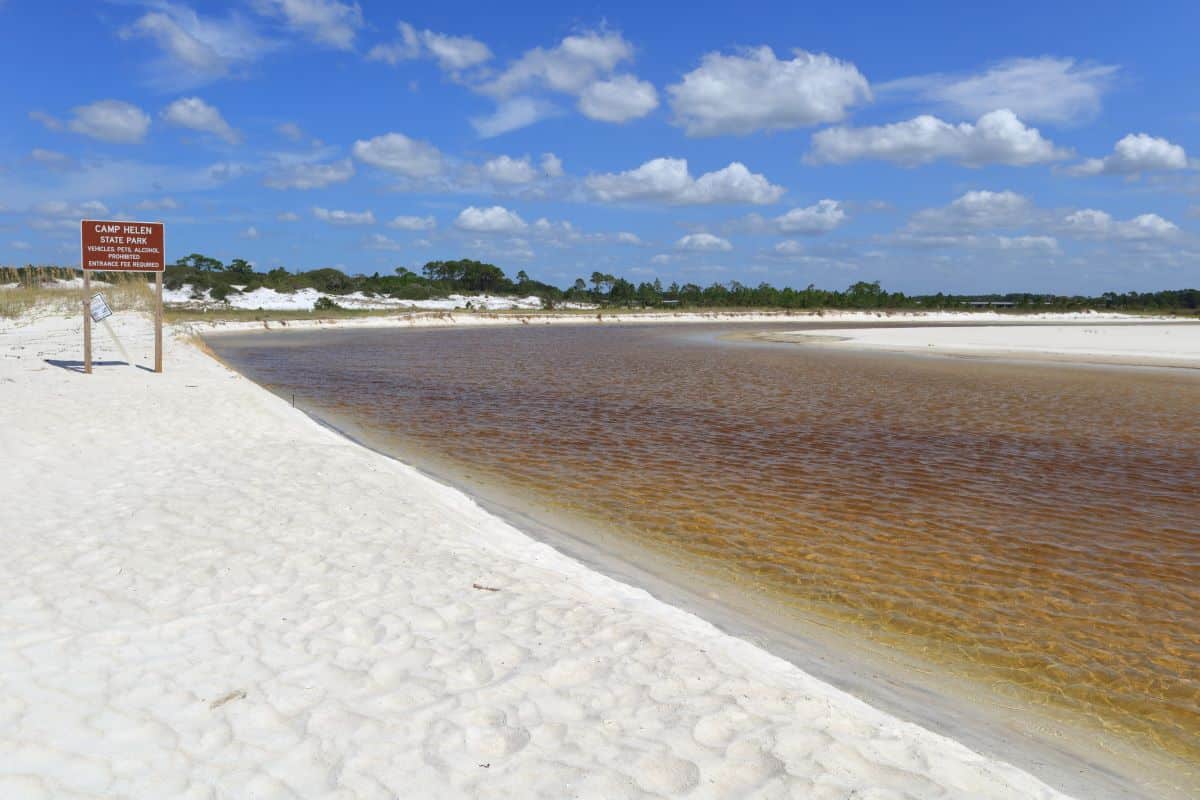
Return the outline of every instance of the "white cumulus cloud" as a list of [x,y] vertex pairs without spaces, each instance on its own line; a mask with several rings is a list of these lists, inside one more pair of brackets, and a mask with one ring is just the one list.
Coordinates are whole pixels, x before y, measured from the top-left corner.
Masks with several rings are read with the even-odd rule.
[[119,36],[126,40],[137,37],[149,39],[159,47],[164,55],[151,63],[151,81],[158,84],[193,85],[225,77],[238,67],[255,61],[276,45],[262,38],[244,18],[233,12],[225,19],[202,16],[183,4],[160,3],[156,8],[137,19],[132,25],[121,29]]
[[936,74],[902,79],[878,86],[881,95],[897,92],[912,92],[922,99],[974,117],[996,109],[1008,108],[1024,120],[1062,124],[1092,117],[1100,110],[1104,94],[1112,87],[1118,70],[1116,66],[1077,63],[1072,58],[1039,57],[1035,58],[1015,58],[1000,62],[977,74],[965,75]]
[[1062,220],[1062,230],[1067,233],[1082,238],[1109,240],[1151,240],[1172,238],[1180,232],[1178,226],[1154,213],[1143,214],[1128,220],[1117,220],[1106,212],[1094,209],[1082,209],[1069,214]]
[[840,202],[830,199],[824,199],[811,206],[793,209],[773,219],[777,228],[781,233],[808,235],[817,235],[830,232],[845,222],[848,216]]
[[375,233],[370,235],[364,243],[367,248],[371,249],[389,251],[397,251],[403,249],[402,245],[394,240],[382,234]]
[[1154,213],[1142,214],[1126,220],[1115,219],[1110,213],[1098,209],[1054,210],[1037,208],[1029,198],[1011,191],[970,190],[945,207],[925,209],[916,213],[902,229],[882,240],[901,247],[927,249],[967,248],[979,250],[1059,252],[1059,238],[1105,242],[1109,246],[1124,245],[1146,253],[1151,248],[1168,244],[1183,235],[1179,227],[1172,222]]
[[922,210],[915,214],[906,227],[911,231],[927,233],[944,233],[1018,227],[1030,223],[1034,216],[1033,205],[1029,199],[1012,191],[971,190],[966,192],[945,207]]
[[30,158],[39,163],[52,167],[64,167],[70,164],[73,160],[68,156],[61,152],[35,147],[30,151]]
[[480,137],[491,138],[515,130],[526,127],[558,113],[554,105],[536,98],[524,96],[518,96],[500,102],[492,114],[471,118],[470,122]]
[[150,116],[136,106],[123,101],[106,99],[73,108],[73,117],[67,123],[67,127],[73,132],[107,142],[127,144],[139,143],[145,138],[151,123]]
[[340,210],[332,210],[314,206],[312,210],[313,216],[322,221],[337,225],[368,225],[376,223],[373,212],[369,210],[359,212]]
[[621,123],[644,116],[657,107],[659,103],[657,93],[653,85],[630,75],[621,75],[608,80],[594,82],[585,88],[579,97],[578,108],[586,117],[606,122]]
[[633,46],[619,32],[603,30],[581,32],[563,38],[558,45],[548,48],[537,47],[527,51],[501,71],[474,85],[475,90],[495,98],[499,105],[492,115],[471,120],[482,137],[493,136],[535,123],[556,113],[555,106],[538,94],[555,93],[576,96],[579,111],[593,120],[620,123],[643,116],[658,105],[657,92],[653,85],[630,74],[613,75],[622,63],[633,60]]
[[1189,160],[1184,148],[1165,139],[1151,136],[1143,132],[1126,135],[1115,144],[1113,153],[1103,158],[1089,159],[1067,170],[1070,174],[1087,176],[1101,174],[1134,175],[1149,171],[1183,170],[1189,167]]
[[400,38],[395,41],[374,46],[367,54],[367,59],[381,61],[394,65],[402,61],[426,57],[434,59],[443,71],[455,73],[483,64],[492,58],[492,51],[482,42],[470,36],[456,36],[427,30],[417,31],[411,24],[402,21],[398,23]]
[[231,144],[238,144],[241,140],[241,135],[231,127],[216,108],[198,97],[179,98],[160,112],[163,120],[172,125],[212,134]]
[[422,32],[421,37],[425,46],[443,70],[453,72],[469,68],[483,63],[491,59],[492,53],[484,43],[467,36],[453,36],[426,30]]
[[585,179],[585,186],[595,199],[607,202],[650,202],[680,205],[693,205],[734,203],[769,204],[777,201],[785,191],[782,187],[771,184],[765,176],[750,172],[741,162],[734,162],[723,169],[707,173],[695,178],[689,173],[687,159],[659,158],[645,163],[635,169],[624,172],[592,175]]
[[364,22],[361,9],[357,3],[345,3],[338,0],[254,0],[255,7],[262,13],[281,19],[286,26],[316,43],[337,49],[348,50],[353,49],[356,32],[363,27]]
[[565,37],[556,47],[546,49],[539,47],[529,50],[496,77],[481,87],[486,93],[498,96],[507,96],[534,86],[568,94],[578,94],[599,76],[609,73],[619,64],[633,58],[633,46],[617,32],[593,31]]
[[418,231],[431,230],[436,227],[436,219],[432,216],[427,216],[423,217],[408,215],[395,216],[388,224],[388,227],[399,230]]
[[400,133],[388,133],[368,140],[359,140],[354,143],[352,151],[355,157],[365,163],[413,178],[429,178],[440,174],[443,169],[443,157],[439,150],[431,144],[410,138]]
[[990,233],[982,234],[931,234],[903,231],[887,240],[899,246],[921,249],[933,249],[964,248],[977,250],[1020,251],[1037,251],[1056,252],[1060,249],[1058,242],[1054,237],[1042,235],[1021,235],[1013,236]]
[[763,46],[731,55],[711,52],[703,58],[700,66],[685,75],[680,83],[668,87],[675,119],[689,135],[747,134],[759,130],[780,130],[840,121],[852,106],[871,100],[871,92],[867,80],[854,65],[825,54],[795,50],[791,60],[780,60],[770,47]]
[[726,239],[707,233],[697,233],[686,235],[679,239],[675,246],[677,250],[696,252],[727,252],[733,249],[732,244]]
[[924,115],[905,121],[886,125],[858,128],[838,127],[821,130],[812,136],[812,151],[805,157],[809,163],[843,163],[864,159],[884,160],[907,166],[913,166],[943,159],[973,167],[994,164],[1022,166],[1059,160],[1068,156],[1068,152],[1058,148],[1035,128],[1027,126],[1010,110],[1003,109],[983,114],[976,123],[948,123],[936,117]]
[[402,38],[392,42],[377,44],[368,51],[367,56],[368,60],[384,62],[394,66],[402,61],[412,60],[422,57],[423,49],[418,32],[411,24],[401,21],[397,26]]
[[482,233],[512,233],[523,230],[528,227],[526,222],[515,212],[497,205],[486,208],[480,208],[473,206],[467,207],[461,211],[455,221],[455,226],[461,230]]
[[541,158],[540,165],[543,172],[546,176],[552,178],[561,177],[564,173],[563,162],[553,153],[544,153]]
[[305,190],[324,187],[332,184],[345,182],[355,175],[355,169],[349,158],[327,163],[313,162],[305,162],[286,165],[266,175],[263,182],[267,187],[281,190],[290,189],[298,189]]
[[525,184],[531,182],[537,178],[538,172],[531,163],[528,157],[516,159],[503,154],[486,162],[483,166],[482,170],[485,177],[494,183],[513,185]]
[[299,141],[304,138],[304,131],[300,126],[293,122],[284,122],[276,125],[275,129],[278,134],[292,141]]

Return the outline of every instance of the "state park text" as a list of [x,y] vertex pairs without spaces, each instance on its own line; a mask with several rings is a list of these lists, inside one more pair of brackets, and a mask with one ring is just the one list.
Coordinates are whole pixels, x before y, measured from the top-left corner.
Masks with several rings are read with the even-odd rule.
[[115,271],[162,271],[165,267],[164,244],[164,224],[156,223],[83,220],[81,226],[81,246],[82,268],[86,270]]

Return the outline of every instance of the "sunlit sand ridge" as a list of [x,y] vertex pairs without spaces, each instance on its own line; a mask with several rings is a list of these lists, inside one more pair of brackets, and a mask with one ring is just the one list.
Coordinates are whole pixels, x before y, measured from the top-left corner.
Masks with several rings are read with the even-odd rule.
[[851,623],[856,634],[917,651],[1016,698],[1061,709],[1194,762],[1200,757],[1200,626],[1195,486],[1200,484],[1200,382],[1196,375],[901,358],[773,345],[717,345],[712,335],[640,329],[556,331],[368,332],[322,337],[271,335],[213,340],[240,367],[320,413],[357,420],[403,452],[456,465],[460,474],[518,487],[556,510],[592,520],[664,553],[683,554],[744,589],[771,594],[802,612]]

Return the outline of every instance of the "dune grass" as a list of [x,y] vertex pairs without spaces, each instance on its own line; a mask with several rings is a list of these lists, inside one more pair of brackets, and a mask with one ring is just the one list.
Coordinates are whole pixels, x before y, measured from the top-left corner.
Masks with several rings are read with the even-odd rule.
[[[66,315],[82,312],[81,305],[84,299],[78,272],[72,269],[45,267],[27,268],[20,270],[0,266],[0,318],[15,318],[27,316]],[[153,306],[153,291],[142,273],[92,273],[91,293],[101,292],[114,312],[129,310],[150,311]]]

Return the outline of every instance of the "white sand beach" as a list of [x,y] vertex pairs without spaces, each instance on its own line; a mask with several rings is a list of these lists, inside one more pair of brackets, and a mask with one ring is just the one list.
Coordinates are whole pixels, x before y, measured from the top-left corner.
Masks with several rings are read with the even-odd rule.
[[128,364],[103,331],[94,335],[98,366],[90,377],[78,373],[81,321],[54,316],[0,323],[0,542],[6,554],[0,569],[0,798],[310,798],[478,797],[1065,798],[1026,772],[882,712],[688,613],[587,568],[489,514],[461,492],[342,438],[207,356],[178,329],[167,332],[165,375],[149,373],[150,325],[136,314],[111,319],[134,364]]
[[1127,364],[1200,366],[1200,321],[1180,321],[1149,325],[1110,320],[1093,324],[1049,325],[964,326],[956,325],[901,328],[833,328],[820,331],[775,335],[771,337],[859,348],[915,351],[931,353],[982,355],[1058,357]]

